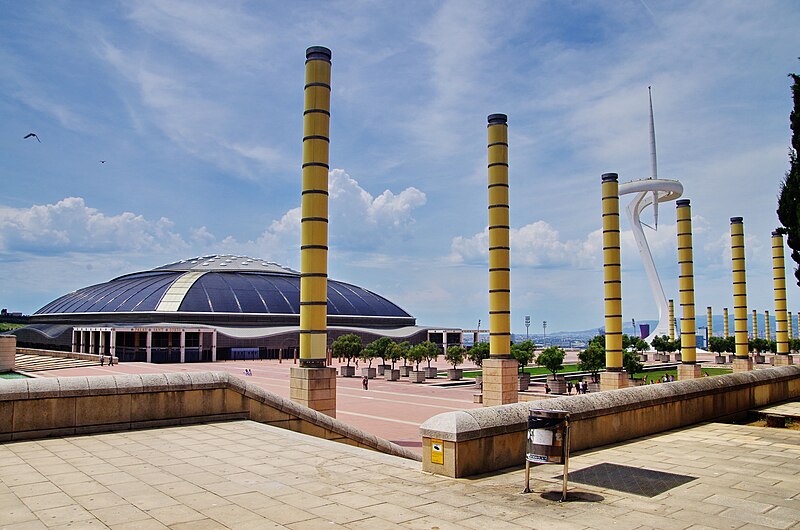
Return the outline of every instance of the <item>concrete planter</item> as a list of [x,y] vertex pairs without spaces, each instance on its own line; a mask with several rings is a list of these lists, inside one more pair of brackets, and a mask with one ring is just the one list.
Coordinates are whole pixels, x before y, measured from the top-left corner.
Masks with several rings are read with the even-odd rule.
[[384,370],[384,377],[386,381],[398,381],[400,378],[400,369],[392,369],[389,367]]
[[418,371],[413,371],[412,369],[409,373],[410,382],[415,383],[423,383],[426,378],[426,372],[422,370]]
[[525,373],[521,375],[518,375],[519,391],[527,391],[530,385],[530,377],[531,377],[529,373]]
[[355,366],[341,366],[340,369],[340,375],[343,377],[354,377],[355,375]]
[[438,370],[434,367],[430,367],[430,368],[426,367],[424,370],[426,374],[426,377],[432,379],[436,379],[437,377]]
[[761,364],[765,364],[765,355],[761,354],[755,354],[754,356],[753,354],[753,359],[754,363]]
[[682,362],[682,353],[677,353],[676,352],[675,357],[676,362]]
[[458,381],[462,379],[463,377],[463,370],[461,369],[448,369],[447,372],[449,380],[454,381]]
[[648,355],[646,354],[639,354],[639,361],[642,362],[647,362],[648,360]]
[[715,356],[715,363],[718,364],[725,364],[726,362],[726,357],[723,355],[719,355]]
[[413,368],[412,366],[405,365],[399,367],[399,370],[401,377],[408,377]]
[[546,379],[547,384],[551,387],[551,393],[556,394],[566,394],[566,381],[562,375],[553,376],[549,375]]
[[361,371],[361,376],[363,377],[365,376],[369,378],[367,379],[374,379],[376,376],[377,371],[376,368],[362,368]]
[[475,378],[476,385],[481,386],[482,384],[483,377],[482,374],[480,375],[476,375]]
[[377,375],[381,376],[385,375],[385,371],[387,370],[391,370],[391,365],[386,365],[382,364],[377,366]]

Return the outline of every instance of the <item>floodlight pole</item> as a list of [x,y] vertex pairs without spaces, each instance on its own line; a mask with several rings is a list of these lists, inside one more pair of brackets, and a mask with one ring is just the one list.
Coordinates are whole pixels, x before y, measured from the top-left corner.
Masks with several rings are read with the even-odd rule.
[[525,316],[524,321],[526,329],[526,340],[529,340],[529,329],[531,321],[531,317],[529,316]]

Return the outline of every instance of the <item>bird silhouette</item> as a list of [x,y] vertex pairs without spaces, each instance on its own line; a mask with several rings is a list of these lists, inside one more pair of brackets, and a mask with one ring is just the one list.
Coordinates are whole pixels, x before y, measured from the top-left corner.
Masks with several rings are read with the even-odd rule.
[[37,139],[38,142],[41,143],[41,141],[37,135],[34,133],[32,132],[23,137],[25,138],[23,139],[27,139],[32,137]]
[[106,163],[106,160],[100,160],[99,162],[102,164]]

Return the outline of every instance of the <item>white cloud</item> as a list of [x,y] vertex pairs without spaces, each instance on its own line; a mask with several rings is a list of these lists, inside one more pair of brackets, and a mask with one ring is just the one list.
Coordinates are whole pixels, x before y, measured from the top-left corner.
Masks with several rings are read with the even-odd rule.
[[143,216],[128,212],[115,215],[108,215],[86,205],[84,199],[79,197],[68,197],[54,204],[36,205],[29,208],[18,208],[0,207],[0,249],[4,252],[25,252],[44,255],[65,253],[134,252],[140,251],[157,252],[173,251],[187,248],[185,241],[173,231],[173,224],[169,219],[147,220]]
[[[329,215],[330,221],[329,238],[332,251],[345,252],[373,252],[383,248],[391,248],[392,243],[410,237],[415,222],[413,211],[426,203],[426,194],[413,187],[407,188],[397,194],[387,189],[376,197],[360,186],[357,181],[340,168],[329,171]],[[221,242],[227,251],[249,253],[255,256],[267,256],[273,260],[284,259],[291,262],[297,259],[297,250],[300,238],[301,208],[292,208],[275,221],[255,240],[241,242],[231,235]]]

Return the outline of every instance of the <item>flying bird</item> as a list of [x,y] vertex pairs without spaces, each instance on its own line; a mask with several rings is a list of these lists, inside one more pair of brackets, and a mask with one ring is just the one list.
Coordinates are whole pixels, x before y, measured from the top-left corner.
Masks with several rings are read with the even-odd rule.
[[27,139],[32,137],[37,139],[38,142],[41,143],[41,141],[37,135],[34,133],[32,132],[23,137],[25,138],[23,139]]
[[102,164],[106,163],[106,160],[100,160],[99,162]]

